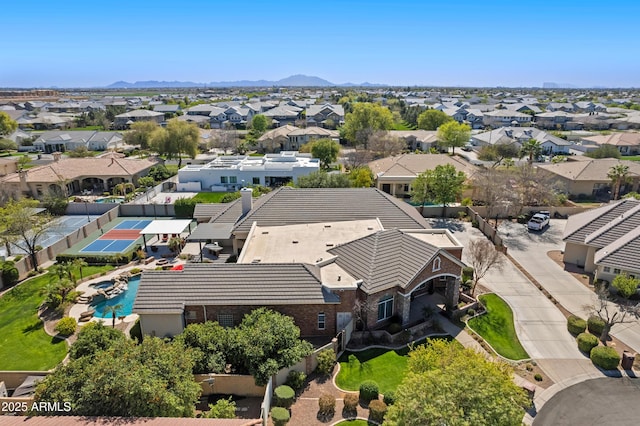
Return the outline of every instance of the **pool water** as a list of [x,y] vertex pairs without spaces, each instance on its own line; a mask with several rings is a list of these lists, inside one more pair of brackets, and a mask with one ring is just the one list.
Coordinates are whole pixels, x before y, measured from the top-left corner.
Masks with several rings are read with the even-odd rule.
[[[122,304],[122,308],[115,313],[117,317],[129,315],[132,313],[133,306],[140,282],[140,275],[131,277],[128,282],[128,290],[110,299],[103,300],[100,302],[91,304],[92,308],[95,309],[94,317],[101,318],[112,318],[112,313],[110,312],[105,313],[105,308],[108,306],[114,306],[118,304]],[[97,285],[98,286],[102,285],[102,283]]]
[[106,197],[104,198],[99,198],[94,201],[97,203],[124,203],[125,200],[124,197]]

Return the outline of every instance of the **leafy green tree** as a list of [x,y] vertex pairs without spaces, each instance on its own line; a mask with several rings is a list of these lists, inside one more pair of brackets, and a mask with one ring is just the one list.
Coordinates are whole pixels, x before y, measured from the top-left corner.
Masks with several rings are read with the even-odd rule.
[[81,158],[92,157],[93,153],[87,149],[88,148],[84,146],[80,146],[71,151],[67,151],[67,155],[72,158]]
[[14,285],[18,282],[19,278],[19,272],[15,265],[14,261],[4,261],[2,263],[1,270],[2,282],[5,287],[9,287]]
[[428,180],[426,172],[420,174],[415,178],[411,184],[410,196],[411,201],[416,204],[420,205],[420,213],[423,213],[424,205],[428,202],[433,198],[428,184]]
[[408,372],[395,393],[395,403],[389,407],[384,423],[391,426],[408,425],[484,425],[509,426],[521,424],[525,408],[529,406],[530,402],[524,390],[513,382],[513,368],[505,363],[492,361],[470,348],[463,348],[456,342],[447,342],[443,340],[431,340],[411,351],[409,355]]
[[11,140],[2,138],[0,138],[0,151],[5,151],[16,150],[17,148],[17,144]]
[[18,127],[17,122],[10,117],[6,112],[0,110],[0,136],[8,135],[16,131]]
[[462,147],[468,143],[471,133],[470,127],[466,124],[461,124],[455,121],[450,121],[441,125],[438,129],[437,137],[440,145],[448,148],[452,147],[452,153],[455,153],[455,147]]
[[190,156],[191,158],[195,158],[200,137],[199,130],[195,124],[183,121],[171,120],[166,128],[159,127],[151,133],[150,140],[152,147],[161,155],[165,155],[169,159],[178,158],[178,168],[180,168],[183,154]]
[[175,216],[181,218],[193,218],[193,215],[197,201],[193,199],[187,198],[180,198],[174,202]]
[[596,159],[605,158],[613,158],[620,159],[621,155],[620,151],[614,145],[605,144],[592,151],[583,154],[588,157]]
[[251,128],[255,133],[257,137],[261,136],[268,129],[270,125],[270,121],[265,115],[261,114],[256,114],[253,118],[251,122]]
[[388,130],[392,128],[394,123],[393,116],[390,110],[380,105],[369,103],[357,103],[353,105],[353,111],[345,115],[345,123],[342,129],[345,138],[351,143],[355,145],[362,144],[367,148],[369,138],[375,131],[382,130]]
[[129,145],[139,146],[140,149],[147,150],[150,146],[151,136],[155,130],[159,128],[159,125],[154,121],[139,121],[134,123],[130,126],[130,130],[125,133],[123,137],[125,143]]
[[373,173],[368,166],[360,166],[362,167],[357,167],[351,170],[348,176],[351,182],[351,186],[357,188],[365,188],[372,187],[374,182],[374,178]]
[[124,340],[126,336],[120,331],[106,326],[101,322],[91,322],[83,327],[78,334],[77,340],[73,344],[70,349],[69,356],[73,360],[83,357],[93,357],[100,352],[112,347],[116,342]]
[[19,200],[11,200],[2,208],[0,208],[0,233],[5,242],[17,247],[30,256],[33,268],[37,270],[38,264],[36,253],[40,247],[40,243],[45,237],[47,232],[56,226],[50,215],[41,213],[35,215],[33,209],[38,206],[38,201],[23,198]]
[[340,145],[336,141],[329,139],[319,139],[315,141],[311,147],[311,152],[312,156],[320,160],[320,164],[323,169],[329,169],[331,164],[337,160],[340,150]]
[[192,374],[193,362],[191,352],[178,345],[174,345],[155,337],[147,336],[139,346],[127,339],[119,340],[107,348],[96,352],[93,357],[85,356],[71,360],[68,364],[60,366],[37,386],[34,398],[38,402],[55,402],[66,401],[71,403],[71,412],[48,411],[40,414],[51,415],[154,417],[193,417],[195,404],[198,400],[201,391]]
[[175,337],[175,343],[193,350],[194,365],[193,374],[219,373],[224,372],[227,362],[227,352],[229,349],[229,335],[228,331],[216,322],[206,321],[208,322],[190,324],[186,327],[183,332]]
[[144,176],[138,179],[138,183],[139,187],[143,188],[147,188],[151,187],[155,185],[155,181],[153,177],[149,176]]
[[253,376],[257,385],[265,385],[271,376],[277,373],[280,369],[291,366],[310,354],[313,350],[311,344],[300,339],[300,330],[295,324],[292,318],[263,307],[257,309],[246,315],[238,328],[229,330],[231,334],[230,342],[233,342],[232,357],[234,364]]
[[174,175],[163,165],[153,166],[149,171],[148,176],[149,176],[153,178],[155,182],[161,182],[169,178]]
[[530,139],[522,145],[520,151],[520,158],[527,156],[529,163],[533,163],[534,159],[538,158],[541,154],[543,149],[541,143],[535,139]]
[[436,130],[442,125],[448,122],[453,121],[453,119],[445,113],[439,110],[434,109],[430,109],[421,113],[417,118],[417,126],[419,129],[430,130]]
[[455,167],[450,164],[436,166],[435,169],[425,171],[428,190],[432,202],[443,205],[443,209],[446,209],[447,205],[457,200],[461,196],[466,178],[465,172],[456,171]]
[[301,188],[346,188],[351,187],[351,181],[347,175],[339,173],[328,173],[322,170],[310,173],[309,175],[298,177],[297,186]]
[[622,185],[629,183],[631,179],[629,175],[630,171],[628,165],[618,164],[611,167],[608,172],[607,176],[611,181],[614,188],[613,199],[614,200],[620,199],[620,193]]
[[615,277],[611,283],[612,287],[616,289],[619,295],[626,299],[627,299],[636,293],[636,291],[640,285],[640,279],[636,278],[633,278],[626,274],[620,274]]
[[29,155],[25,154],[18,159],[18,168],[19,170],[23,170],[31,161],[31,157]]

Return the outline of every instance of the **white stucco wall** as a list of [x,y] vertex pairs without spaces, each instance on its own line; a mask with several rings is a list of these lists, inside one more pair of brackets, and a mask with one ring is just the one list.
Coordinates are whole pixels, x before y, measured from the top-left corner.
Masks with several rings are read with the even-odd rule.
[[179,334],[183,331],[184,327],[183,314],[140,314],[140,322],[142,335],[150,335],[159,337],[172,336]]

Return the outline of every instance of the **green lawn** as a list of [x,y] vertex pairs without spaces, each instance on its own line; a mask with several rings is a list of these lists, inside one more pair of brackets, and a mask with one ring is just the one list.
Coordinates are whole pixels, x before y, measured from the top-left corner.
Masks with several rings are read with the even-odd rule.
[[346,420],[336,424],[336,426],[364,426],[375,425],[375,423],[371,423],[365,420],[357,419],[353,420]]
[[220,203],[222,198],[230,192],[200,192],[192,199],[199,203]]
[[[378,384],[380,392],[384,394],[385,392],[394,391],[404,378],[408,362],[409,347],[405,347],[398,350],[383,349],[379,348],[369,349],[359,352],[353,352],[345,351],[338,361],[340,362],[340,371],[336,378],[336,383],[341,389],[353,391],[359,390],[360,383],[366,380],[373,380]],[[349,365],[348,357],[352,354],[358,359],[354,364]],[[421,341],[418,344],[425,342]]]
[[469,327],[481,336],[503,357],[513,360],[517,360],[529,358],[529,356],[520,343],[516,334],[513,321],[513,314],[511,309],[503,299],[493,293],[480,296],[480,300],[485,306],[487,310],[486,314],[471,319],[468,322]]
[[[65,341],[54,339],[44,331],[42,322],[37,316],[37,310],[45,298],[40,292],[48,282],[50,278],[47,273],[30,279],[8,291],[0,299],[0,363],[2,370],[34,370],[39,371],[51,369],[61,362],[67,352],[67,347]],[[85,276],[113,269],[112,266],[95,267],[91,266],[83,268],[83,275]]]
[[634,156],[623,156],[622,155],[621,160],[640,161],[640,155],[636,155]]
[[414,130],[417,128],[403,120],[402,121],[394,123],[393,126],[393,130]]
[[165,165],[166,169],[173,175],[174,175],[178,173],[178,165],[176,164],[168,164],[170,165]]

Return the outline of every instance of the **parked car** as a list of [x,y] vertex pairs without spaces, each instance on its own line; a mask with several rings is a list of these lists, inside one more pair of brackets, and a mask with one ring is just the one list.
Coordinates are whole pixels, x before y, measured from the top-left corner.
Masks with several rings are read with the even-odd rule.
[[547,212],[535,213],[527,223],[527,228],[532,231],[542,231],[545,227],[549,225],[550,220],[550,216]]

